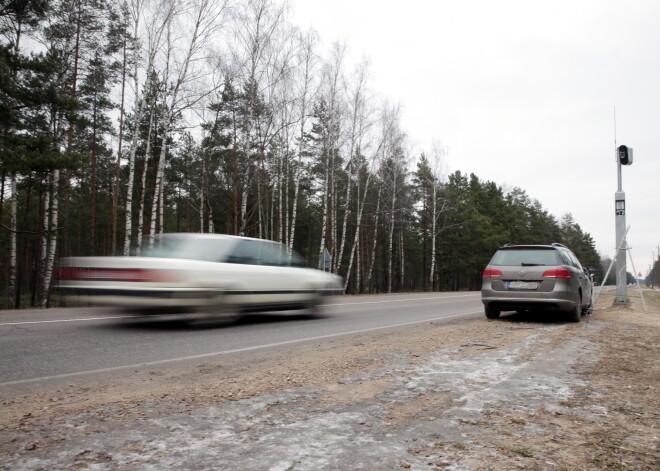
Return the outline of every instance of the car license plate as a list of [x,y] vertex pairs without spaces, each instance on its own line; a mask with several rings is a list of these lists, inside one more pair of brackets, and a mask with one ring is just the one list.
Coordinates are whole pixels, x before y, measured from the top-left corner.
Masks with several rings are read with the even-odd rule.
[[507,288],[510,289],[522,289],[533,290],[538,288],[538,282],[513,281],[509,281],[508,283],[507,281]]

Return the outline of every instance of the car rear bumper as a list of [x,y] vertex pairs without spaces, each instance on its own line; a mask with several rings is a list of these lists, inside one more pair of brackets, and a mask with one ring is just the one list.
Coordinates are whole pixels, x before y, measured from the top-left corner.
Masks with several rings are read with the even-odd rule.
[[547,293],[547,297],[539,296],[538,292],[529,293],[525,292],[502,292],[490,290],[482,290],[482,301],[485,306],[498,311],[505,311],[525,309],[534,309],[570,311],[574,309],[578,301],[572,297],[570,293],[555,292]]

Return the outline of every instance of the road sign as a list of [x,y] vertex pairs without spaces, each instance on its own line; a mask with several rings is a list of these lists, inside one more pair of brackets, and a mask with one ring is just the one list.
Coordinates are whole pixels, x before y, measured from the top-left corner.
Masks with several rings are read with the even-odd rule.
[[327,248],[324,248],[321,258],[320,268],[324,270],[330,270],[331,268],[331,264],[332,258]]

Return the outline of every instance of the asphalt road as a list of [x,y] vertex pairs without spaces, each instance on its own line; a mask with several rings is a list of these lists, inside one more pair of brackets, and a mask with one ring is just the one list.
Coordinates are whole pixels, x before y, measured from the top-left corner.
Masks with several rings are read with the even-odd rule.
[[126,317],[105,308],[84,308],[7,311],[0,312],[0,388],[11,389],[15,386],[36,387],[46,382],[74,382],[80,378],[143,367],[164,368],[182,362],[273,348],[426,322],[484,315],[479,292],[454,292],[369,296],[343,296],[330,298],[320,317],[310,319],[295,315],[280,314],[252,316],[235,323],[207,323],[188,325],[170,317]]

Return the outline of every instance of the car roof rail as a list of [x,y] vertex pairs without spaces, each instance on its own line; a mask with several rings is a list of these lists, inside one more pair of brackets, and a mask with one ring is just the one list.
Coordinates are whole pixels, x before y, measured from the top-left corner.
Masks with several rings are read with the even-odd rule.
[[554,242],[554,243],[550,244],[553,246],[558,247],[569,248],[566,245],[559,243]]
[[512,243],[507,243],[503,245],[505,246],[503,247],[508,247],[516,245]]

